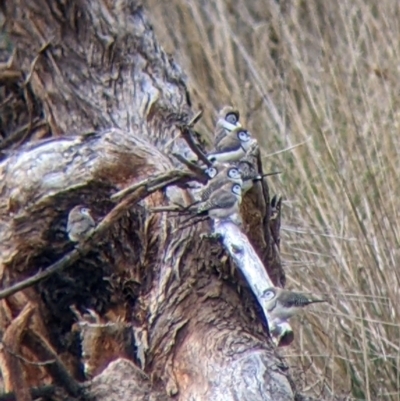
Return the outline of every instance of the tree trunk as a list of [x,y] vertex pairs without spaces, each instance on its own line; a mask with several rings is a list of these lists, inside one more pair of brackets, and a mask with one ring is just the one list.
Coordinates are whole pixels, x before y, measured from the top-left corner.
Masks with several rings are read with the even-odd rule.
[[[211,231],[208,222],[178,230],[180,218],[148,212],[149,207],[191,200],[190,191],[181,186],[170,186],[165,190],[155,192],[124,210],[89,251],[81,254],[68,267],[40,282],[1,301],[0,327],[4,331],[13,323],[27,304],[33,305],[34,311],[27,328],[21,326],[17,349],[35,365],[20,358],[1,358],[2,375],[11,377],[5,391],[15,391],[22,366],[26,386],[42,386],[52,382],[75,399],[90,394],[98,399],[127,400],[162,399],[176,394],[178,400],[293,400],[294,392],[284,365],[271,342],[263,315],[251,291],[220,243],[203,237],[201,233]],[[5,3],[6,26],[16,48],[14,63],[23,71],[18,86],[27,104],[24,136],[13,125],[13,132],[0,144],[5,153],[0,165],[0,271],[4,288],[50,265],[73,249],[65,233],[67,214],[77,204],[88,205],[99,222],[116,204],[109,198],[116,192],[140,181],[184,166],[170,156],[173,152],[188,156],[190,150],[181,135],[180,127],[192,118],[193,114],[183,72],[159,46],[142,8],[135,1],[15,0]],[[274,284],[284,285],[284,276],[269,225],[269,195],[256,186],[245,196],[242,209],[243,228]],[[69,379],[84,383],[82,394],[76,391]],[[51,138],[36,141],[50,133]],[[49,364],[36,364],[48,358]],[[29,143],[19,146],[29,136]]]

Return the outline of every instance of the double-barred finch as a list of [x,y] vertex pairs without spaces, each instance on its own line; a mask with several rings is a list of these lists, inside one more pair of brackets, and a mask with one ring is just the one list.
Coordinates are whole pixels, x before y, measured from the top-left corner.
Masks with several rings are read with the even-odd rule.
[[252,187],[255,182],[260,181],[262,180],[263,176],[264,175],[259,174],[254,166],[251,162],[243,160],[237,163],[237,168],[238,168],[242,178],[243,182],[242,188],[243,192],[244,193],[248,191]]
[[205,174],[207,175],[209,180],[213,179],[214,178],[222,171],[230,167],[230,164],[226,163],[222,163],[214,162],[212,165],[204,170]]
[[261,181],[265,177],[273,175],[280,174],[280,172],[272,172],[264,174],[259,174],[253,163],[248,160],[241,160],[234,165],[239,169],[241,177],[243,181],[242,188],[243,193],[247,192],[255,183]]
[[236,128],[241,127],[239,120],[240,116],[239,111],[230,106],[224,106],[218,113],[217,121],[215,127],[214,134],[215,142],[214,140],[215,146],[230,132]]
[[211,218],[216,219],[227,219],[234,214],[239,212],[239,207],[241,200],[242,189],[240,184],[228,181],[213,192],[211,194],[208,199],[199,203],[193,205],[188,208],[188,212],[193,212],[198,215],[202,215],[205,214]]
[[205,201],[210,198],[211,194],[221,187],[225,184],[231,182],[236,183],[242,186],[243,182],[238,168],[234,166],[228,166],[224,167],[220,165],[219,167],[213,166],[209,167],[206,171],[206,174],[211,178],[206,186],[200,193],[200,197],[201,201]]
[[76,206],[69,212],[67,226],[67,232],[70,240],[74,242],[78,242],[82,240],[88,236],[93,230],[96,224],[91,214],[89,209],[81,205]]
[[250,133],[246,130],[242,128],[236,128],[225,136],[216,146],[216,151],[211,153],[207,155],[208,160],[212,162],[233,162],[237,161],[241,159],[245,156],[247,152],[255,142]]
[[304,294],[290,291],[275,287],[272,287],[265,290],[262,297],[265,302],[265,306],[269,315],[273,321],[278,320],[282,321],[287,320],[299,312],[303,308],[314,303],[329,302],[325,299],[320,299]]

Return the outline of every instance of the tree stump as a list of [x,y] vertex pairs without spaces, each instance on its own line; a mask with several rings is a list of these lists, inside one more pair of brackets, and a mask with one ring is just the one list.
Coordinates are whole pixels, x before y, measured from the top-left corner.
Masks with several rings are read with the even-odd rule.
[[[284,365],[270,339],[263,315],[251,291],[220,243],[200,235],[211,231],[209,221],[179,230],[180,217],[149,212],[149,207],[192,201],[191,193],[174,174],[175,184],[159,190],[150,186],[119,208],[105,224],[100,235],[90,246],[75,251],[65,232],[68,213],[77,203],[89,206],[97,223],[116,206],[111,196],[133,184],[186,168],[171,154],[189,155],[190,151],[180,129],[194,116],[182,69],[159,47],[144,11],[138,2],[125,0],[111,1],[15,0],[4,4],[7,30],[15,47],[12,66],[17,66],[16,92],[26,103],[23,122],[27,126],[24,136],[10,133],[9,126],[0,127],[10,134],[0,143],[3,153],[0,163],[0,268],[3,289],[37,273],[69,254],[73,255],[62,269],[28,287],[1,300],[0,328],[3,332],[22,321],[15,348],[21,355],[4,357],[9,350],[2,348],[1,369],[7,380],[6,392],[16,391],[19,385],[34,387],[54,385],[57,390],[52,399],[83,398],[133,400],[163,399],[196,400],[294,400],[294,390]],[[243,228],[274,284],[284,285],[284,275],[274,241],[269,219],[269,195],[266,187],[255,186],[244,198],[242,208]],[[37,396],[37,390],[22,392],[25,400]],[[30,320],[18,318],[28,304]]]

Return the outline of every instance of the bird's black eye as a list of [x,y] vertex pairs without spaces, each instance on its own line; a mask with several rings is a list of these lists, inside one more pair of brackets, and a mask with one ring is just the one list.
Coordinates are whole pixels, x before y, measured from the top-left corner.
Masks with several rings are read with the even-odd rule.
[[89,209],[87,208],[81,208],[81,213],[84,214],[88,214],[89,213]]
[[225,120],[229,123],[235,125],[238,123],[239,119],[239,117],[237,113],[231,112],[225,116]]
[[271,290],[266,290],[263,294],[262,298],[267,301],[273,299],[275,295],[275,291]]
[[228,177],[231,178],[238,178],[240,177],[240,173],[238,169],[236,168],[230,168],[228,171]]

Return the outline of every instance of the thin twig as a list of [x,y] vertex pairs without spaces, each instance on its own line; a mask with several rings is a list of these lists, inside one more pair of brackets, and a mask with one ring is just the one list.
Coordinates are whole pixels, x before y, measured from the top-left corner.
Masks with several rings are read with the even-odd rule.
[[121,200],[141,187],[147,187],[149,190],[160,184],[163,186],[171,185],[176,182],[181,182],[195,180],[198,178],[191,173],[179,170],[172,170],[165,173],[161,174],[153,178],[147,178],[124,189],[116,193],[111,196],[111,200],[116,201]]
[[[208,216],[200,216],[196,215],[188,218],[181,222],[181,224],[172,232],[174,233],[176,232],[195,225],[201,222],[205,221],[210,220],[210,217]],[[193,221],[189,224],[184,224],[189,222],[191,222],[189,221]],[[197,217],[198,217],[198,219],[194,219]]]
[[6,70],[2,70],[0,66],[1,71],[0,72],[0,82],[4,82],[5,81],[10,82],[18,81],[21,77],[21,72],[16,70],[9,70],[11,69]]
[[24,138],[27,131],[28,133],[33,129],[35,129],[46,125],[45,121],[38,118],[35,118],[33,121],[26,124],[20,127],[8,136],[0,145],[0,150],[6,149],[6,148],[15,143],[18,141],[21,142]]
[[[12,93],[8,95],[0,104],[0,109],[2,108],[14,98],[14,94]],[[1,75],[0,77],[0,82],[1,80]]]
[[203,162],[209,167],[213,164],[208,160],[206,156],[195,142],[192,134],[194,125],[198,122],[201,117],[203,113],[203,110],[201,110],[185,125],[180,125],[181,133],[182,137],[184,138],[188,145],[191,150],[195,153],[199,160]]
[[262,156],[263,160],[264,158],[268,158],[272,156],[277,155],[284,152],[292,150],[296,148],[305,144],[311,140],[311,137],[309,137],[304,141],[291,146],[278,151],[270,154],[264,155]]
[[202,108],[200,111],[195,114],[193,118],[188,122],[187,127],[192,128],[193,128],[195,124],[199,121],[202,116],[203,112]]
[[172,153],[172,157],[173,156],[180,162],[185,165],[188,169],[201,177],[203,177],[206,182],[207,178],[205,174],[204,169],[197,165],[198,164],[193,163],[186,159],[181,155],[177,153]]
[[6,288],[0,291],[0,300],[5,298],[34,285],[71,265],[75,262],[91,249],[93,245],[100,236],[107,231],[110,226],[126,212],[126,210],[156,191],[163,188],[172,183],[184,182],[193,178],[193,174],[177,170],[173,170],[154,178],[145,180],[129,188],[132,193],[128,192],[129,195],[112,209],[95,228],[90,236],[78,244],[76,248],[44,270],[39,272],[32,276]]
[[48,41],[42,45],[37,54],[31,63],[29,72],[23,84],[23,86],[26,86],[29,82],[31,78],[35,68],[37,62],[39,58],[47,49],[50,46],[51,42],[52,41]]
[[192,133],[192,129],[186,126],[181,126],[181,134],[183,138],[184,138],[191,150],[195,153],[197,157],[209,167],[212,165],[212,164],[194,141]]
[[172,212],[180,213],[184,211],[184,209],[183,207],[175,206],[155,206],[157,207],[148,208],[149,212],[153,213]]

